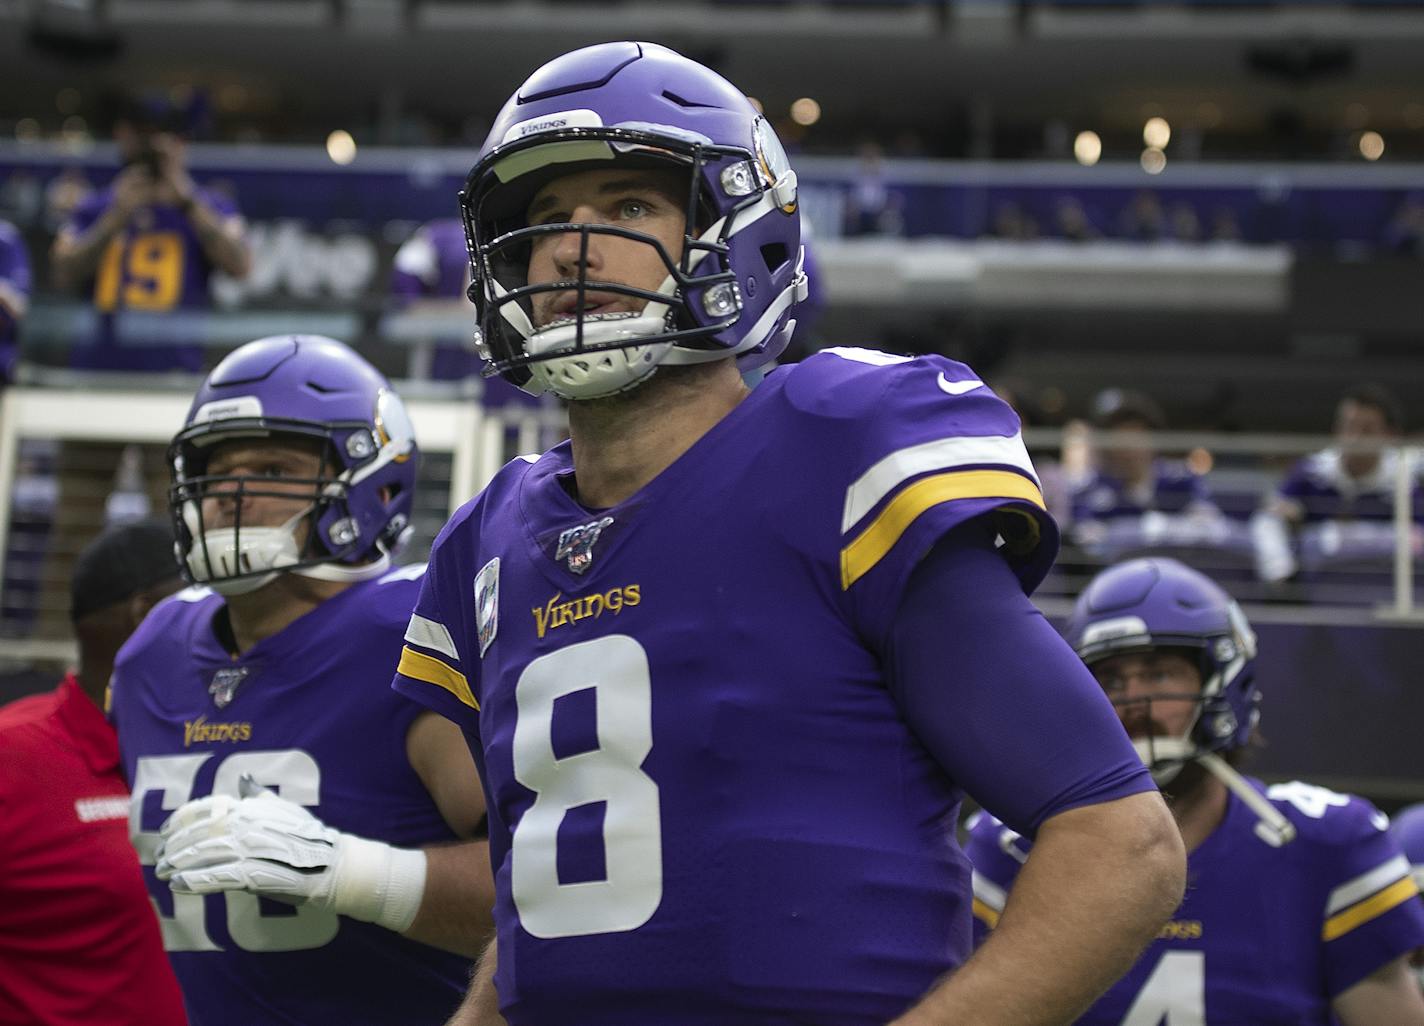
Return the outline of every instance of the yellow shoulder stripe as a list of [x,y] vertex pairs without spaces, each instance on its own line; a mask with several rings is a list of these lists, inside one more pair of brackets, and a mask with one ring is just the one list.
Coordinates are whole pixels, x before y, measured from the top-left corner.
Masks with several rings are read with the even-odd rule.
[[987,925],[991,929],[996,927],[1000,917],[1000,913],[996,911],[976,896],[972,902],[972,911],[974,915]]
[[479,706],[464,675],[438,660],[404,646],[397,670],[404,676],[438,686],[448,691],[464,704],[476,710]]
[[998,470],[970,470],[942,473],[922,478],[899,492],[872,522],[841,553],[842,588],[846,590],[885,556],[914,521],[931,507],[953,500],[971,498],[997,498],[1026,500],[1041,508],[1047,509],[1040,490],[1031,480],[1014,472]]
[[1358,903],[1326,920],[1321,934],[1324,941],[1331,941],[1380,916],[1401,904],[1419,895],[1420,891],[1412,877],[1406,876],[1367,899]]

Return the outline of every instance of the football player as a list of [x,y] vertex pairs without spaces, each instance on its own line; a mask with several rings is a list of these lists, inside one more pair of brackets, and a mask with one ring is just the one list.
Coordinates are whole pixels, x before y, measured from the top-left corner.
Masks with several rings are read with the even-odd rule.
[[[1079,1022],[1096,1026],[1145,1026],[1217,1023],[1294,1026],[1339,1022],[1347,1026],[1422,1026],[1424,1003],[1407,968],[1407,954],[1424,941],[1424,910],[1407,861],[1389,834],[1387,819],[1364,800],[1297,781],[1268,787],[1234,769],[1256,726],[1260,694],[1255,682],[1256,639],[1239,606],[1209,578],[1169,558],[1128,560],[1099,574],[1081,594],[1067,628],[1067,637],[1114,703],[1127,733],[1166,795],[1189,854],[1187,895],[1136,965]],[[976,928],[980,938],[1014,907],[1035,844],[988,814],[973,824],[967,850],[974,865]]]
[[437,1021],[457,1004],[468,974],[469,958],[487,925],[492,897],[486,841],[474,840],[484,807],[467,745],[456,726],[392,692],[388,685],[423,567],[396,567],[392,561],[407,534],[419,454],[402,401],[378,372],[342,343],[316,336],[277,336],[246,344],[221,362],[202,385],[170,450],[173,484],[170,497],[182,563],[194,587],[157,606],[116,660],[111,710],[133,795],[130,829],[162,921],[164,938],[194,1024]]
[[[462,193],[482,342],[491,365],[515,385],[568,400],[572,442],[510,464],[440,534],[410,627],[395,687],[453,718],[475,740],[489,811],[498,936],[455,1022],[551,1026],[940,1023],[1065,1023],[1130,962],[1181,897],[1183,852],[1163,802],[1090,676],[1026,598],[1052,562],[1057,536],[1011,411],[962,364],[855,349],[822,352],[747,389],[741,374],[773,361],[791,333],[793,307],[805,293],[796,177],[769,123],[721,76],[659,45],[621,41],[572,52],[535,71],[501,112]],[[1032,890],[997,943],[969,961],[969,872],[952,832],[962,787],[1040,840]]]

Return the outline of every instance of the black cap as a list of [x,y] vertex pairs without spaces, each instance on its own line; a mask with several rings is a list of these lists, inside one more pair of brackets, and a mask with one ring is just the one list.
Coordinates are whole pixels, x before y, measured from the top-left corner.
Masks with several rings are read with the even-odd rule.
[[83,549],[77,558],[71,580],[71,619],[76,621],[89,614],[123,602],[145,589],[180,576],[180,569],[175,552],[172,524],[166,521],[147,520],[116,525],[106,529]]

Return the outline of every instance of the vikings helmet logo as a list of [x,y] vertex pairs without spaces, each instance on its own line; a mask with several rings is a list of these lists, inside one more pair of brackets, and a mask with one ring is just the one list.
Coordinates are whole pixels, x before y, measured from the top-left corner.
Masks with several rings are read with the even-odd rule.
[[591,566],[593,559],[593,549],[603,530],[614,522],[614,518],[605,516],[599,520],[572,528],[561,533],[555,555],[555,560],[565,560],[570,572],[581,575]]

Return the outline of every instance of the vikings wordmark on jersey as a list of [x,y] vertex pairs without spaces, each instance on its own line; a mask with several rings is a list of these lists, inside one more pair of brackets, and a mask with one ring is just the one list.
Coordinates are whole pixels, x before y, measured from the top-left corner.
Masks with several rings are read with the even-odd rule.
[[[1012,411],[984,387],[949,395],[937,381],[973,379],[963,365],[842,349],[775,372],[683,456],[628,502],[603,512],[583,509],[564,485],[573,468],[568,445],[509,465],[441,533],[408,633],[395,687],[453,718],[474,739],[487,792],[500,928],[497,986],[511,1026],[543,1022],[626,1025],[634,1016],[687,1026],[797,1019],[833,1026],[887,1022],[968,953],[969,871],[951,836],[959,794],[938,765],[908,750],[904,724],[866,637],[883,637],[910,572],[936,538],[970,518],[994,517],[1006,557],[1028,589],[1050,564],[1056,540]],[[561,537],[607,520],[589,566],[575,567],[558,551]],[[475,580],[495,558],[500,568],[498,631],[488,630]]]
[[[1089,1026],[1158,1026],[1164,1019],[1173,1026],[1202,1026],[1207,1023],[1259,1026],[1327,1026],[1332,1022],[1330,1002],[1366,976],[1424,942],[1424,912],[1408,864],[1386,831],[1387,819],[1363,800],[1299,782],[1269,786],[1251,781],[1296,829],[1293,841],[1274,846],[1256,832],[1257,815],[1233,794],[1223,823],[1189,856],[1187,894],[1182,904],[1130,971],[1078,1021]],[[972,859],[976,937],[981,939],[997,922],[1013,880],[1032,845],[986,813],[973,820],[966,852]]]

